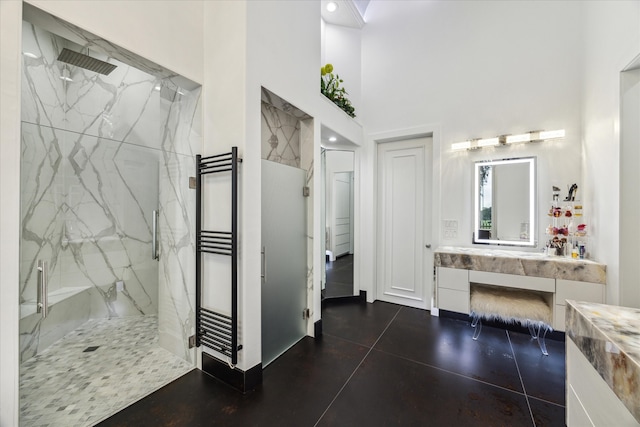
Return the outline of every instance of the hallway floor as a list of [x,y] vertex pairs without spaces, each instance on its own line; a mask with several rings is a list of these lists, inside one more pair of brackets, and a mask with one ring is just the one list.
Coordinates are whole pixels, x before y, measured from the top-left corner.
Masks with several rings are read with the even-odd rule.
[[353,281],[354,281],[353,260],[353,255],[344,255],[337,258],[335,261],[326,263],[326,284],[322,294],[324,298],[329,298],[349,296],[354,296]]
[[323,309],[323,338],[315,340],[307,336],[263,371],[263,383],[256,391],[243,395],[198,370],[193,371],[103,422],[100,426],[374,426],[402,425],[430,426],[564,426],[565,402],[565,351],[563,342],[547,340],[548,356],[542,355],[536,342],[527,335],[484,325],[478,341],[472,341],[473,330],[468,321],[430,316],[429,312],[380,302],[372,304],[334,305]]

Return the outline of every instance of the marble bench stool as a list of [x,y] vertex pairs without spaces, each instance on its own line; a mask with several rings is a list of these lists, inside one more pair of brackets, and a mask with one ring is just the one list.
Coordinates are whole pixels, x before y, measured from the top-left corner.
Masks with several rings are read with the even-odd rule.
[[505,287],[482,285],[473,285],[470,291],[470,308],[472,320],[471,326],[475,328],[473,339],[478,340],[482,327],[482,319],[489,321],[497,320],[507,323],[518,323],[528,328],[532,338],[537,340],[543,354],[548,355],[545,342],[545,335],[552,330],[551,324],[552,320],[552,310],[542,294],[538,292]]

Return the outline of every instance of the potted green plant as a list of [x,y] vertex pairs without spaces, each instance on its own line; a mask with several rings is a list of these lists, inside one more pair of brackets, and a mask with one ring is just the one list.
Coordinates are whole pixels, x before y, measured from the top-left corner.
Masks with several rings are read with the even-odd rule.
[[338,75],[333,73],[333,65],[329,63],[322,67],[321,68],[321,93],[334,103],[351,117],[355,117],[355,109],[348,98],[345,96],[348,94],[342,85],[343,81]]

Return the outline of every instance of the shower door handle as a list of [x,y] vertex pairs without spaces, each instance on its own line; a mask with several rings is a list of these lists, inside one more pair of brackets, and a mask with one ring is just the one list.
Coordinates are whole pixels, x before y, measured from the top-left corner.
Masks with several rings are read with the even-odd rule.
[[37,313],[41,313],[43,319],[47,317],[48,311],[48,285],[47,262],[39,259],[37,267]]
[[153,209],[152,218],[152,260],[159,260],[158,249],[158,238],[157,240],[158,232],[158,211]]
[[265,281],[266,283],[266,267],[267,269],[266,262],[266,247],[263,246],[262,249],[261,253],[262,257],[262,268],[261,277],[264,283]]

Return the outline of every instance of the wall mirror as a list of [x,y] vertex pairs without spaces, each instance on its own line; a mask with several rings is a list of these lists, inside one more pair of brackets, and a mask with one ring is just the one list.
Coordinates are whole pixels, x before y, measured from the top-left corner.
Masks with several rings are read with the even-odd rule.
[[322,256],[322,281],[321,296],[322,300],[337,298],[352,298],[360,293],[359,286],[356,280],[354,268],[359,255],[356,250],[355,237],[355,231],[359,220],[356,214],[355,206],[357,182],[356,163],[356,152],[359,147],[352,142],[323,124],[321,130],[321,162],[320,169],[322,186],[320,190],[321,208],[321,222],[324,226],[325,232],[325,239],[321,240]]
[[536,157],[518,158],[476,162],[474,168],[474,212],[473,243],[484,244],[522,246],[536,247],[536,162]]

